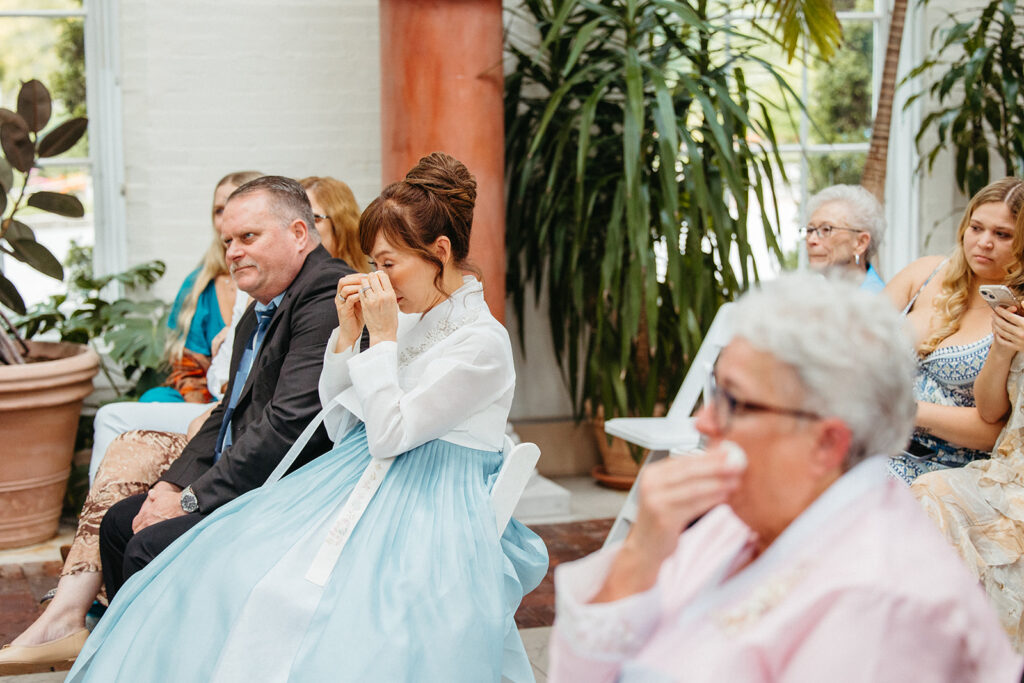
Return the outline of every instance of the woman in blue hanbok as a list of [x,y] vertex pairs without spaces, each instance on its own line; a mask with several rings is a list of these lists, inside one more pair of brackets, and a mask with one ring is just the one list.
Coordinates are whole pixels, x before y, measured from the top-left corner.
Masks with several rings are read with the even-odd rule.
[[[541,539],[514,520],[499,538],[488,492],[498,467],[514,386],[511,346],[505,329],[489,314],[479,281],[465,275],[476,181],[459,161],[437,152],[421,160],[403,180],[388,187],[360,218],[360,240],[378,268],[375,273],[350,275],[338,283],[339,326],[329,341],[319,389],[336,448],[277,482],[275,478],[288,467],[287,457],[266,485],[222,507],[171,546],[124,586],[82,651],[68,681],[310,681],[466,681],[533,680],[513,616],[522,595],[538,585],[547,568],[547,555]],[[365,324],[371,347],[359,353],[359,336]]]

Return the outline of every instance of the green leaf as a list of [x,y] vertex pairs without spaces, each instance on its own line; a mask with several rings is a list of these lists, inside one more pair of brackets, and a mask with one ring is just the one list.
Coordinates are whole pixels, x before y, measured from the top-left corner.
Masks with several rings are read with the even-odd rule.
[[36,240],[34,233],[29,226],[16,220],[12,220],[3,236],[9,240]]
[[0,193],[7,194],[13,186],[13,170],[11,166],[4,157],[0,157]]
[[0,145],[10,165],[23,173],[28,173],[34,163],[34,156],[35,148],[29,137],[27,130],[14,123],[7,122],[0,125]]
[[13,251],[15,257],[42,273],[60,281],[63,281],[63,268],[59,262],[47,248],[34,240],[23,239],[7,240]]
[[0,271],[0,303],[17,313],[17,314],[22,315],[26,312],[26,308],[23,299],[12,282],[6,278],[7,277]]
[[592,33],[601,23],[602,19],[596,19],[582,26],[574,38],[572,50],[562,70],[562,77],[567,76],[575,65],[580,55],[586,47]]
[[22,117],[16,113],[6,108],[0,108],[0,124],[7,123],[11,123],[16,125],[24,130],[28,131],[28,125]]
[[39,81],[35,79],[23,83],[18,95],[17,104],[18,114],[22,117],[32,132],[39,132],[45,127],[51,116],[52,104],[49,90]]
[[38,156],[43,157],[53,157],[61,154],[71,149],[86,132],[88,125],[88,119],[84,117],[78,117],[66,121],[43,137],[38,146]]
[[80,201],[72,195],[45,191],[41,191],[30,195],[27,201],[27,205],[52,213],[67,217],[78,218],[84,216],[84,208]]

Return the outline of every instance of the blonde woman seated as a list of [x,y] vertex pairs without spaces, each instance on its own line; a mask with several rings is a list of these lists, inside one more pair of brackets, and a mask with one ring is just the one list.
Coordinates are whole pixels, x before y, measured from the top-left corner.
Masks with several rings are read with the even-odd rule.
[[[1006,424],[989,459],[974,461],[960,469],[938,471],[919,476],[910,489],[981,582],[997,610],[1003,625],[1018,652],[1024,652],[1024,352],[1024,310],[1018,306],[1011,308],[996,308],[991,314],[993,341],[988,357],[974,384],[978,412],[984,420],[998,425],[1006,419]],[[1009,275],[1018,298],[1024,293],[1024,269],[1019,264]],[[1018,215],[1015,243],[1018,252],[1024,229],[1024,215]]]
[[590,557],[557,567],[555,577],[557,612],[551,647],[549,681],[819,682],[830,681],[993,683],[1018,680],[1021,667],[981,590],[905,488],[887,475],[887,455],[903,447],[913,425],[912,363],[897,313],[852,285],[801,274],[786,277],[746,296],[736,305],[736,336],[722,351],[696,425],[707,440],[707,452],[666,459],[648,466],[641,475],[637,519],[626,541]]
[[351,190],[346,183],[331,177],[310,176],[299,181],[300,185],[305,189],[311,204],[317,229],[323,245],[334,258],[341,259],[357,271],[365,273],[371,272],[368,257],[362,251],[359,240],[358,224],[360,215],[359,207]]
[[892,472],[909,483],[922,473],[941,469],[962,467],[970,462],[987,458],[1003,425],[1002,419],[992,423],[982,419],[975,407],[974,384],[993,342],[991,309],[978,291],[981,284],[1013,284],[1022,267],[1022,234],[1016,221],[1024,201],[1024,181],[1008,177],[983,188],[969,203],[957,233],[957,246],[949,257],[932,256],[919,259],[894,276],[884,291],[898,308],[903,311],[914,333],[919,364],[914,390],[918,406],[912,442],[904,455],[893,458],[890,464]]

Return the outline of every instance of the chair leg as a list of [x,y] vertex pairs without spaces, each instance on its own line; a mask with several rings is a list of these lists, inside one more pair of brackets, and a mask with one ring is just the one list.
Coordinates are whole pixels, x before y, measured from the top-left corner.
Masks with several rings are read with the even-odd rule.
[[637,508],[638,484],[645,468],[650,464],[668,456],[668,450],[659,450],[650,452],[639,472],[635,481],[631,488],[624,504],[610,530],[603,547],[619,542],[625,539],[635,519]]

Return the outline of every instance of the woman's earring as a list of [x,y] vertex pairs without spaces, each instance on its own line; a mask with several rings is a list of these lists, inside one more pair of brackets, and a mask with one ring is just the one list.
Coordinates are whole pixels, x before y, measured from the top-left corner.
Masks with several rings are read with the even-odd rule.
[[855,262],[858,266],[860,263],[860,256],[859,254],[855,254]]

